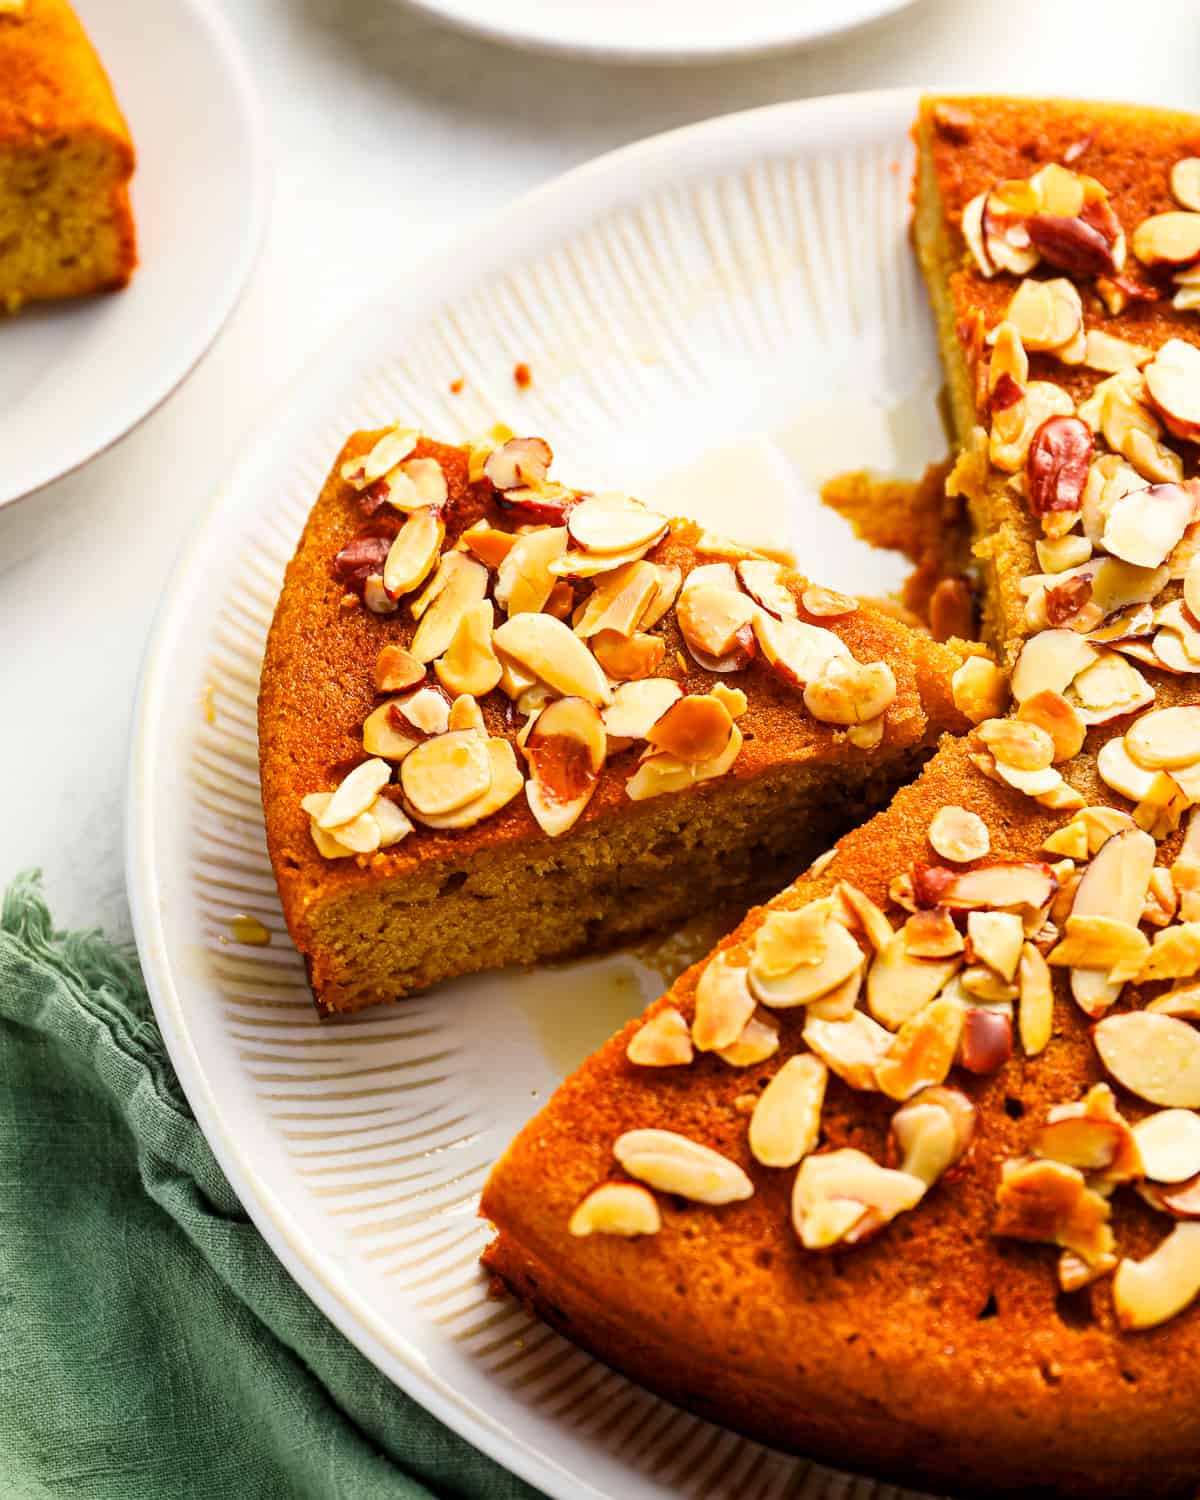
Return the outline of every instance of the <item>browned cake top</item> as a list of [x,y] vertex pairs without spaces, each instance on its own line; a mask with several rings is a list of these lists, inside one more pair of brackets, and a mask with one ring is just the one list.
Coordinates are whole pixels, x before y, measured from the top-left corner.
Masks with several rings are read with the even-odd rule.
[[126,145],[130,173],[133,168],[133,153],[128,134],[103,67],[68,2],[61,0],[0,0],[0,145],[34,146],[52,141],[56,136],[82,129],[103,131]]
[[[549,450],[540,439],[513,439],[469,451],[431,443],[413,432],[391,429],[350,439],[315,509],[284,586],[263,672],[260,738],[268,832],[286,901],[304,902],[410,870],[424,859],[467,855],[497,840],[552,836],[657,796],[692,795],[719,778],[750,778],[784,763],[828,765],[917,745],[928,730],[920,689],[958,657],[856,601],[810,584],[781,565],[616,494],[592,496],[548,479]],[[961,686],[966,703],[995,688],[995,669],[975,657]],[[947,701],[937,711],[951,725],[957,714]]]

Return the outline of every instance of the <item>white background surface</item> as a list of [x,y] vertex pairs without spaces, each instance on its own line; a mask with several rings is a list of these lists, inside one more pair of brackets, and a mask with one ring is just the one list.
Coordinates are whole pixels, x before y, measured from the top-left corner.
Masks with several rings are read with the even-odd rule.
[[403,277],[406,267],[450,244],[502,200],[600,152],[657,131],[717,114],[794,97],[902,84],[1123,98],[1200,109],[1200,13],[1191,0],[1121,0],[931,0],[826,47],[758,62],[696,69],[625,69],[528,57],[452,33],[387,0],[222,0],[242,40],[263,94],[275,163],[275,190],[264,254],[242,305],[201,369],[139,431],[83,471],[0,514],[0,886],[22,867],[42,866],[56,916],[62,924],[99,923],[118,936],[129,933],[122,874],[121,823],[130,716],[141,657],[164,579],[196,516],[272,401],[333,330],[374,289]]

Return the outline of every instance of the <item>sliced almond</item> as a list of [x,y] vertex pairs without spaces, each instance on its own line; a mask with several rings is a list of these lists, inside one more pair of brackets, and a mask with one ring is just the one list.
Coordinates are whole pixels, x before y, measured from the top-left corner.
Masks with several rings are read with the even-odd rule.
[[1005,1163],[997,1196],[997,1212],[993,1227],[995,1235],[1040,1243],[1055,1244],[1076,1254],[1091,1266],[1112,1255],[1113,1237],[1109,1226],[1110,1208],[1105,1198],[1090,1188],[1078,1168],[1054,1161],[1033,1158]]
[[382,648],[376,661],[374,675],[376,691],[380,693],[399,692],[420,682],[425,676],[425,666],[403,647],[396,644],[389,644]]
[[988,444],[988,455],[995,466],[1008,473],[1016,473],[1024,469],[1033,439],[1044,423],[1054,417],[1075,415],[1075,403],[1063,388],[1050,382],[1034,380],[1028,384],[1019,400],[1009,410],[994,410]]
[[998,762],[1017,770],[1036,771],[1049,767],[1053,759],[1054,745],[1051,736],[1035,724],[1016,718],[986,720],[979,726],[976,732]]
[[572,542],[587,552],[607,555],[618,554],[640,547],[648,547],[659,539],[668,526],[668,519],[625,494],[608,492],[585,498],[573,507],[567,520]]
[[877,1065],[875,1071],[876,1082],[882,1092],[897,1100],[907,1099],[922,1088],[943,1083],[953,1064],[963,1031],[965,1009],[961,1002],[948,996],[934,1000],[906,1020],[894,1038],[887,1054]]
[[709,657],[722,657],[733,649],[739,632],[751,623],[758,612],[754,603],[745,593],[713,584],[691,585],[690,578],[681,591],[676,606],[676,616],[681,632],[690,651]]
[[1042,571],[1049,574],[1058,574],[1080,567],[1091,558],[1093,550],[1092,543],[1087,537],[1072,533],[1063,536],[1039,538],[1034,545]]
[[505,807],[522,790],[523,780],[512,745],[505,738],[489,737],[484,740],[489,761],[490,781],[487,790],[449,813],[434,814],[417,811],[414,806],[411,810],[425,826],[440,830],[459,830],[472,827]]
[[1200,920],[1173,925],[1156,933],[1148,956],[1136,976],[1142,983],[1165,979],[1191,979],[1200,974]]
[[1142,1176],[1142,1162],[1133,1133],[1117,1108],[1111,1089],[1103,1082],[1093,1087],[1082,1102],[1055,1107],[1049,1112],[1046,1122],[1035,1132],[1031,1145],[1034,1155],[1069,1165],[1108,1182],[1131,1181]]
[[449,707],[442,694],[431,689],[419,689],[408,696],[388,700],[372,712],[363,723],[363,747],[370,754],[399,762],[431,733],[440,733],[446,730]]
[[1024,348],[1028,350],[1059,350],[1077,337],[1083,325],[1083,310],[1078,291],[1072,282],[1064,278],[1055,278],[1047,280],[1022,280],[1009,304],[1005,317],[1020,335]]
[[965,951],[965,941],[950,915],[943,907],[919,910],[908,917],[902,929],[904,949],[909,957],[915,959],[945,959],[961,954]]
[[1157,997],[1146,1006],[1147,1012],[1171,1015],[1187,1021],[1200,1021],[1200,985],[1186,984],[1175,988]]
[[959,1091],[936,1086],[921,1092],[900,1106],[892,1116],[889,1135],[890,1157],[896,1161],[900,1170],[931,1186],[962,1158],[973,1137],[977,1113],[971,1101]]
[[459,552],[447,554],[445,575],[439,569],[440,586],[423,611],[409,649],[419,661],[429,662],[445,653],[459,628],[464,613],[485,598],[489,579],[487,568]]
[[685,696],[672,703],[648,730],[646,737],[651,746],[672,756],[687,765],[703,764],[721,756],[733,732],[733,720],[724,704],[716,697],[706,694]]
[[757,932],[749,970],[750,987],[757,999],[774,1010],[808,1004],[847,980],[864,965],[863,953],[845,928],[828,918],[818,923],[807,921],[807,911],[772,911]]
[[459,545],[466,548],[480,561],[491,570],[497,570],[519,539],[515,534],[492,527],[485,521],[481,521],[466,529],[459,539]]
[[720,953],[707,963],[697,984],[691,1039],[700,1051],[719,1051],[733,1046],[742,1035],[756,1008],[756,1002],[749,989],[746,963],[733,960],[725,953]]
[[1114,1276],[1113,1297],[1118,1324],[1124,1330],[1135,1331],[1155,1327],[1171,1319],[1191,1304],[1200,1291],[1200,1224],[1177,1225],[1149,1256],[1142,1261],[1122,1260]]
[[1200,706],[1185,705],[1152,711],[1140,716],[1125,734],[1124,741],[1127,751],[1137,764],[1148,770],[1165,769],[1169,770],[1193,765],[1200,761]]
[[568,537],[566,527],[546,527],[528,532],[518,538],[499,565],[495,587],[496,600],[511,617],[524,613],[537,613],[545,607],[558,581],[550,569],[565,553]]
[[852,1088],[861,1091],[872,1091],[878,1088],[875,1071],[877,1066],[886,1056],[894,1040],[893,1035],[863,1012],[857,1010],[843,1020],[828,1021],[807,1013],[803,1033],[805,1044],[823,1060],[832,1071]]
[[387,488],[387,502],[400,511],[411,512],[425,508],[440,509],[446,505],[448,498],[448,485],[444,471],[436,459],[426,457],[408,461],[391,470],[385,477]]
[[1008,700],[1008,678],[988,657],[970,657],[955,671],[951,680],[953,705],[973,724],[1003,713]]
[[1200,1173],[1200,1115],[1188,1109],[1165,1109],[1148,1116],[1133,1126],[1133,1136],[1139,1152],[1146,1177],[1154,1182],[1170,1184],[1186,1182]]
[[1108,373],[1114,373],[1127,368],[1137,368],[1146,363],[1152,356],[1153,351],[1145,346],[1135,344],[1099,329],[1087,331],[1085,363],[1089,368]]
[[[978,907],[1038,909],[1048,904],[1053,897],[1058,885],[1055,875],[1048,865],[1038,862],[1008,862],[979,867],[965,872],[943,871],[947,879],[939,882],[937,900],[953,910],[967,910]],[[922,873],[927,877],[933,872],[927,870]]]
[[510,618],[493,633],[494,648],[525,668],[561,695],[582,697],[599,708],[612,702],[612,692],[599,665],[588,649],[563,622],[543,614],[522,614]]
[[928,836],[931,847],[942,857],[957,863],[965,863],[984,857],[990,850],[990,837],[987,826],[978,815],[957,805],[947,805],[938,810],[931,822]]
[[401,765],[401,781],[406,797],[418,814],[440,815],[452,812],[486,793],[491,783],[491,769],[486,738],[474,730],[448,732],[425,741],[407,756]]
[[1185,209],[1200,211],[1200,158],[1192,156],[1181,159],[1173,164],[1170,175],[1170,185],[1172,194],[1180,205]]
[[1139,224],[1132,237],[1132,249],[1139,261],[1148,266],[1178,267],[1191,265],[1200,259],[1200,213],[1181,211],[1168,211],[1147,218]]
[[1192,1109],[1200,1106],[1200,1033],[1177,1017],[1151,1012],[1129,1012],[1104,1018],[1094,1029],[1094,1042],[1104,1066],[1121,1085],[1139,1097],[1159,1106]]
[[[1105,917],[1134,926],[1140,918],[1155,861],[1156,849],[1153,839],[1140,830],[1131,828],[1115,834],[1103,844],[1087,868],[1075,892],[1071,915],[1076,918],[1092,916]],[[1070,970],[1073,996],[1087,1015],[1099,1016],[1112,1005],[1120,993],[1120,984],[1112,982],[1102,970],[1077,968]]]
[[1077,700],[1080,718],[1088,726],[1107,722],[1135,711],[1153,701],[1154,689],[1124,657],[1112,651],[1104,651],[1098,659],[1078,674],[1070,688]]
[[1100,654],[1095,647],[1073,631],[1066,629],[1055,629],[1039,632],[1025,641],[1012,674],[1012,693],[1019,705],[1039,692],[1048,691],[1063,694],[1077,676],[1098,660]]
[[[743,587],[753,600],[777,618],[795,618],[797,614],[796,600],[784,581],[791,573],[782,563],[767,560],[743,559],[737,563],[737,576]],[[850,601],[850,609],[856,608],[856,601]]]
[[909,953],[905,934],[903,930],[894,935],[888,946],[877,958],[868,971],[866,997],[869,1010],[878,1021],[894,1031],[926,1008],[961,966],[961,957],[955,955],[939,960],[914,957]]
[[1190,493],[1179,484],[1159,484],[1131,492],[1117,501],[1109,511],[1102,538],[1103,545],[1112,554],[1136,566],[1156,568],[1166,560],[1182,537],[1193,516],[1194,500]]
[[341,468],[341,477],[360,490],[375,482],[412,453],[420,437],[420,431],[396,426],[385,432],[369,450],[346,461]]
[[1047,955],[1048,964],[1104,972],[1115,985],[1136,976],[1151,950],[1148,940],[1136,925],[1104,915],[1081,915],[1073,913],[1066,920],[1064,939]]
[[451,704],[447,720],[448,727],[451,731],[474,730],[481,734],[486,734],[486,726],[482,711],[476,699],[469,695],[458,695]]
[[664,1067],[691,1064],[694,1054],[692,1041],[685,1018],[676,1007],[667,1007],[654,1015],[635,1032],[626,1048],[626,1057],[635,1065],[650,1067]]
[[[842,908],[842,913],[835,912],[836,919],[840,920],[852,930],[861,931],[874,951],[880,954],[890,943],[894,934],[891,923],[877,904],[851,883],[840,880],[835,889],[835,895]],[[814,878],[822,872],[817,867],[818,861],[808,870],[809,877]],[[830,861],[836,853],[836,849],[828,852]]]
[[1098,773],[1105,784],[1118,793],[1140,803],[1149,794],[1154,781],[1155,773],[1145,769],[1135,762],[1129,754],[1123,738],[1109,739],[1098,751],[1096,761]]
[[982,962],[1010,983],[1016,975],[1024,941],[1024,929],[1020,917],[1011,912],[973,911],[968,914],[967,923],[968,941],[973,961]]
[[653,676],[661,666],[666,656],[665,642],[660,637],[638,632],[627,638],[614,632],[602,631],[591,638],[590,645],[595,656],[608,677],[617,682],[639,681]]
[[584,604],[574,627],[575,633],[583,639],[588,639],[601,631],[612,630],[627,638],[637,628],[647,607],[657,594],[659,586],[658,572],[653,564],[641,560],[624,565],[602,576]]
[[651,1193],[640,1185],[621,1182],[609,1182],[596,1187],[575,1209],[568,1226],[569,1233],[577,1238],[599,1233],[629,1238],[645,1234],[656,1234],[662,1225],[659,1210]]
[[513,437],[490,452],[483,465],[483,473],[498,490],[507,491],[537,485],[545,480],[553,458],[552,449],[543,439],[536,437]]
[[483,696],[498,685],[502,669],[492,647],[494,608],[490,600],[485,599],[464,609],[445,654],[435,662],[435,673],[444,687],[455,695]]
[[797,1174],[792,1197],[792,1223],[803,1247],[813,1250],[827,1249],[839,1243],[852,1244],[861,1242],[900,1214],[916,1206],[926,1190],[925,1182],[904,1172],[883,1167],[858,1150],[847,1148],[806,1157]]
[[1049,968],[1043,955],[1032,943],[1025,942],[1018,968],[1018,989],[1019,993],[1018,1024],[1022,1048],[1027,1056],[1035,1056],[1045,1049],[1052,1035],[1053,1023],[1053,990]]
[[614,1154],[622,1167],[632,1176],[662,1191],[709,1205],[721,1205],[749,1198],[753,1192],[753,1185],[742,1169],[725,1156],[676,1132],[659,1129],[637,1129],[623,1133],[614,1144]]
[[760,1095],[749,1124],[749,1146],[756,1160],[767,1167],[786,1167],[794,1165],[815,1148],[819,1137],[821,1112],[828,1076],[827,1066],[812,1053],[795,1055],[786,1061]]
[[580,697],[567,697],[551,703],[540,712],[525,741],[524,750],[530,773],[525,789],[529,807],[542,830],[554,838],[571,829],[584,811],[596,787],[606,756],[607,741],[605,728],[597,707]]
[[804,691],[805,705],[815,718],[823,722],[844,725],[864,724],[878,719],[893,702],[897,691],[896,679],[889,665],[881,661],[864,664],[847,655],[837,655],[826,661],[819,675],[810,681]]
[[352,770],[342,781],[324,808],[317,816],[318,825],[325,831],[336,830],[369,810],[379,792],[390,781],[391,769],[386,760],[374,758],[363,762]]
[[1077,710],[1059,692],[1044,690],[1032,694],[1022,702],[1018,710],[1018,720],[1032,724],[1049,736],[1052,746],[1052,757],[1055,764],[1074,758],[1081,751],[1086,735],[1086,726]]
[[673,564],[650,564],[655,568],[658,584],[656,593],[647,606],[638,624],[638,629],[643,632],[648,632],[664,617],[675,604],[681,588],[683,576],[680,568]]
[[1200,349],[1183,339],[1171,338],[1160,347],[1144,371],[1147,395],[1169,430],[1178,437],[1193,441],[1200,436]]
[[702,781],[718,778],[727,773],[736,760],[743,744],[742,734],[735,723],[732,729],[726,749],[714,759],[698,763],[686,763],[665,752],[656,752],[643,758],[635,775],[626,782],[626,793],[630,800],[637,801],[684,790]]
[[738,1037],[726,1047],[718,1049],[717,1055],[731,1067],[740,1068],[755,1066],[772,1056],[779,1049],[779,1035],[778,1024],[764,1012],[751,1017]]
[[646,740],[651,729],[683,694],[677,682],[669,678],[649,678],[624,684],[615,690],[612,703],[603,711],[603,722],[609,736],[616,739]]
[[802,689],[821,675],[827,664],[835,658],[850,656],[849,650],[837,635],[830,631],[798,620],[778,620],[763,611],[758,611],[753,622],[754,633],[769,664],[791,685]]
[[438,559],[445,534],[445,527],[440,513],[434,510],[418,510],[409,515],[394,540],[385,560],[382,577],[384,587],[390,597],[396,598],[416,588],[433,568]]

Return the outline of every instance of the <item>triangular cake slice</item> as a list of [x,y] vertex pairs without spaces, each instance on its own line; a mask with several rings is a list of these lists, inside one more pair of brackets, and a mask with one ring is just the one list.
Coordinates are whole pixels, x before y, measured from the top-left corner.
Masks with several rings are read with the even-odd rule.
[[965,453],[955,473],[975,518],[986,621],[1012,673],[1013,707],[939,750],[917,782],[739,930],[567,1081],[492,1172],[481,1209],[500,1231],[485,1261],[547,1320],[621,1370],[683,1405],[757,1438],[854,1469],[968,1493],[1158,1497],[1192,1493],[1200,1452],[1200,916],[1200,542],[1193,438],[1200,433],[1200,336],[1188,281],[1200,259],[1200,213],[1192,209],[1200,121],[1150,111],[1027,101],[929,100],[918,124],[917,239],[939,320]]
[[514,438],[458,449],[399,428],[352,436],[328,479],[289,567],[268,641],[260,691],[260,759],[268,841],[290,933],[307,960],[316,1002],[326,1012],[354,1010],[469,971],[589,951],[677,921],[721,900],[746,904],[778,888],[837,833],[865,818],[918,769],[942,731],[966,726],[962,710],[996,695],[997,669],[964,644],[940,645],[871,607],[814,585],[777,562],[615,493],[579,492],[550,479],[551,450],[540,438]]

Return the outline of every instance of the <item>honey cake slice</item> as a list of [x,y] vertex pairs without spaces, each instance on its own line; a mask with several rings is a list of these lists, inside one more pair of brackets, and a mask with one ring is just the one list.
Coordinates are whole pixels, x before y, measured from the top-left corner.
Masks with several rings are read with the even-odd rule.
[[969,723],[961,708],[996,695],[997,670],[963,642],[940,645],[857,601],[811,584],[782,565],[616,493],[590,495],[550,479],[551,449],[537,437],[457,449],[396,428],[352,436],[334,466],[289,567],[267,644],[260,689],[260,758],[268,843],[291,936],[306,959],[317,1004],[325,1012],[353,1010],[483,968],[591,951],[679,920],[719,901],[750,901],[779,888],[839,831],[871,814],[928,756],[939,732]]
[[127,285],[136,264],[136,233],[127,188],[135,166],[134,147],[104,69],[79,21],[66,0],[10,0],[0,5],[0,311],[14,312],[27,303],[119,289]]
[[916,784],[735,934],[569,1080],[494,1169],[481,1209],[499,1230],[486,1262],[546,1319],[649,1387],[739,1431],[847,1466],[972,1494],[1190,1495],[1200,1454],[1195,1382],[1200,1277],[1200,823],[1200,574],[1194,441],[1200,430],[1192,282],[1200,257],[1195,118],[1112,106],[957,98],[925,101],[917,125],[916,241],[938,320],[963,453],[950,480],[970,501],[987,629],[1011,674],[1012,706],[941,749]]

